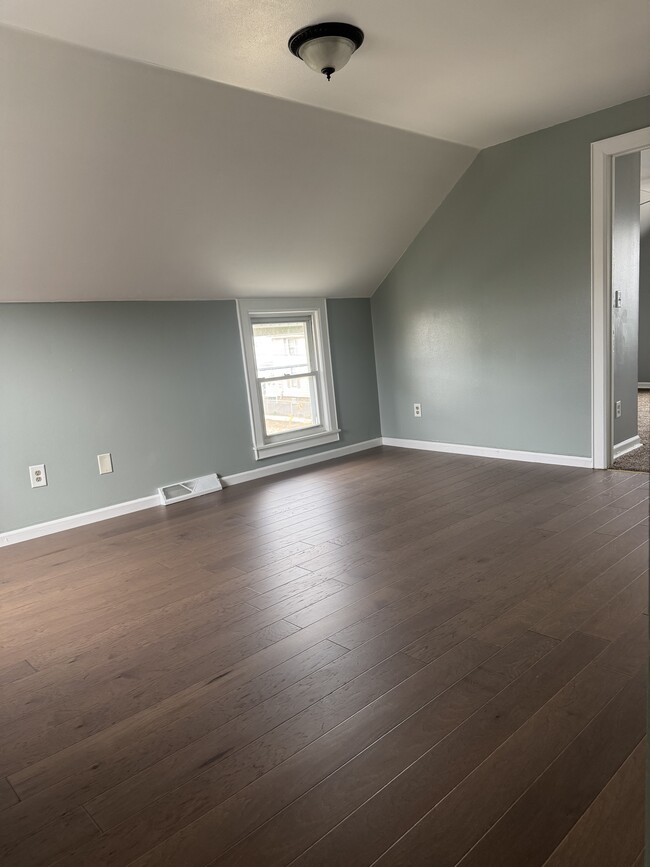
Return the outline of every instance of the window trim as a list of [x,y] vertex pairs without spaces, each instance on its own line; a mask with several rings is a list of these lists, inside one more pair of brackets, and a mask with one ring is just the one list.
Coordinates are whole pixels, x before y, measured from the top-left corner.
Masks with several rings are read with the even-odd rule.
[[[253,442],[253,451],[256,461],[338,441],[341,437],[337,417],[330,348],[326,303],[325,299],[238,299],[237,308]],[[285,321],[285,317],[311,321],[311,347],[313,370],[304,375],[314,377],[320,424],[297,432],[293,431],[269,437],[266,432],[261,393],[256,365],[252,326],[256,319]]]

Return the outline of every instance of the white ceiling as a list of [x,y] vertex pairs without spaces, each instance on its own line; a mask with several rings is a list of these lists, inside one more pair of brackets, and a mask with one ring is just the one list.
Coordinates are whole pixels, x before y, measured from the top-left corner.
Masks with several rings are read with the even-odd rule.
[[[0,0],[0,22],[82,45],[221,82],[444,139],[483,147],[647,94],[650,83],[650,4],[645,0],[381,0],[356,0],[351,4],[326,0],[81,0]],[[325,20],[343,20],[361,26],[367,39],[350,64],[328,84],[287,52],[287,39],[298,27]]]
[[98,53],[0,26],[0,301],[29,301],[222,298],[264,295],[369,296],[475,157],[473,149]]

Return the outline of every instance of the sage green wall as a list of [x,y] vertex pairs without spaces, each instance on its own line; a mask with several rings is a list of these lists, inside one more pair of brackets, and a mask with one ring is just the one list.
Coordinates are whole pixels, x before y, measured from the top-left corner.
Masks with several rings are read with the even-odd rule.
[[[6,531],[152,494],[159,485],[214,471],[226,476],[278,461],[254,461],[235,301],[199,302],[134,302],[0,305],[0,400],[2,423],[0,429],[0,529]],[[328,313],[341,442],[298,454],[302,455],[370,439],[380,435],[369,299],[329,299]],[[36,463],[46,463],[49,484],[47,488],[30,489],[27,467]],[[110,451],[114,457],[114,474],[98,476],[96,454]],[[277,460],[295,459],[296,453]]]
[[[383,436],[581,456],[591,454],[590,294],[590,143],[650,124],[650,98],[644,98],[553,127],[482,151],[374,295],[372,308]],[[422,419],[413,418],[413,402],[423,403]]]

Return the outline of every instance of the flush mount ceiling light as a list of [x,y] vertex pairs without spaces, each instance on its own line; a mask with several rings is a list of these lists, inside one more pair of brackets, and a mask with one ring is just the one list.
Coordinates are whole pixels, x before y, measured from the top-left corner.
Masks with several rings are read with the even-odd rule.
[[329,82],[334,73],[345,66],[354,52],[360,47],[364,39],[364,35],[361,29],[351,24],[327,22],[305,27],[295,32],[288,41],[289,49],[294,55],[302,60],[314,71],[324,74]]

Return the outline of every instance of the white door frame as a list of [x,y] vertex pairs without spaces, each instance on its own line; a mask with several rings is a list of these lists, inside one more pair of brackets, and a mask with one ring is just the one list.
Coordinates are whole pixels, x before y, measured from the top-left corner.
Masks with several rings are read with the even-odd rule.
[[594,469],[607,469],[610,465],[612,446],[612,380],[611,251],[613,190],[613,160],[618,156],[650,148],[650,126],[591,144],[592,233],[592,456]]

